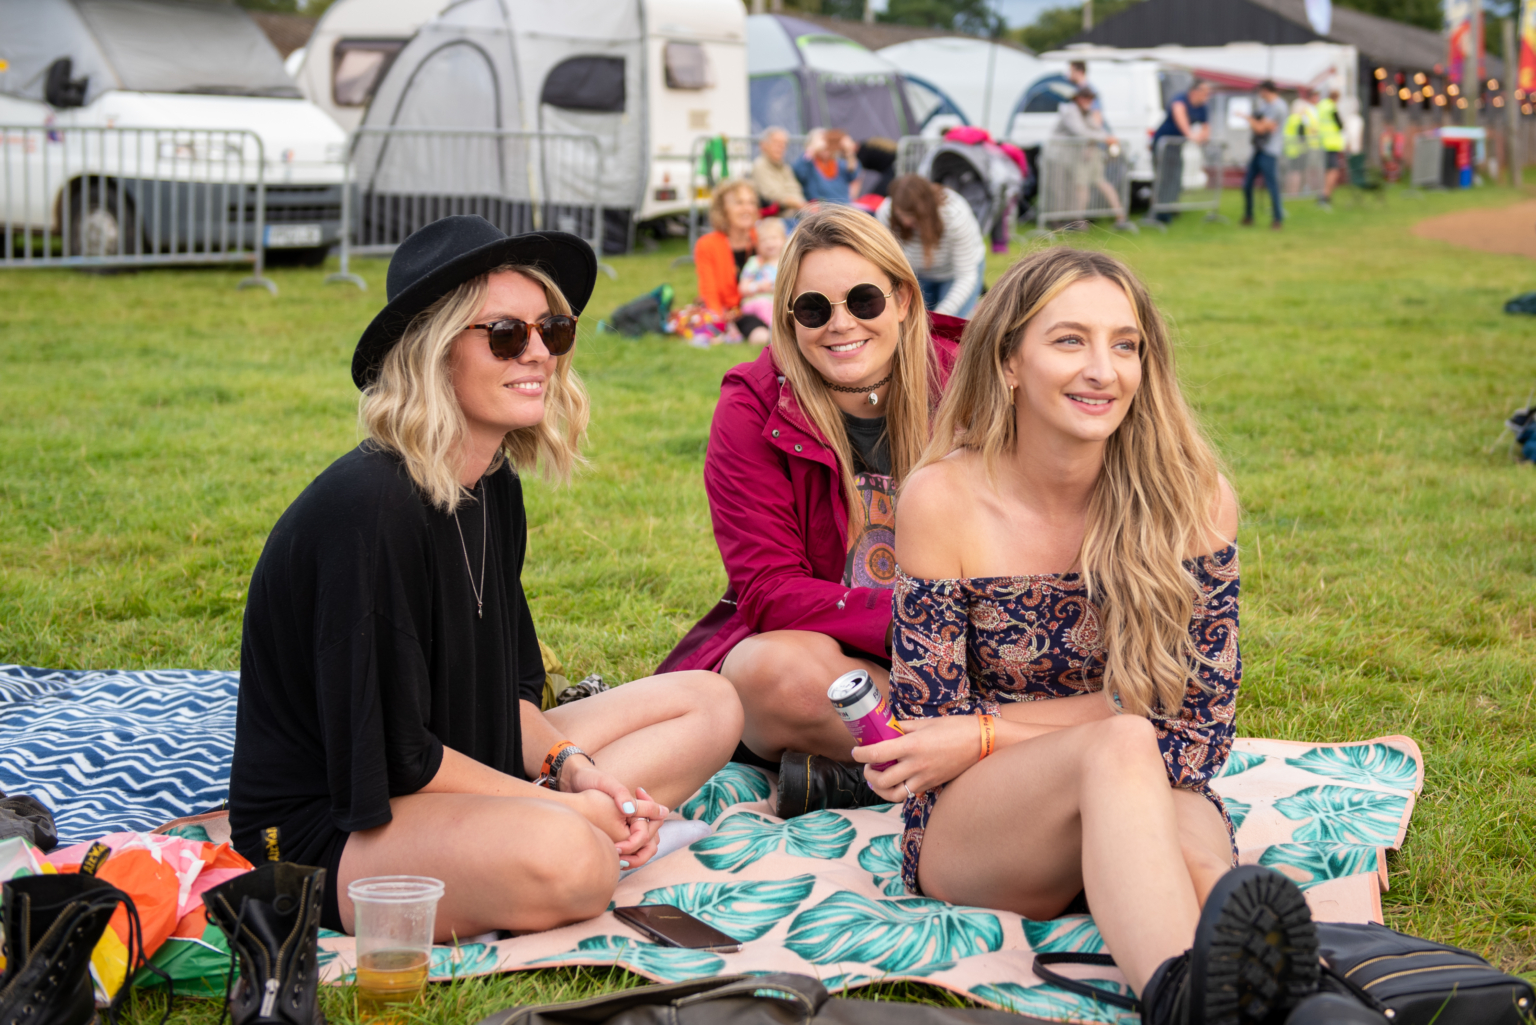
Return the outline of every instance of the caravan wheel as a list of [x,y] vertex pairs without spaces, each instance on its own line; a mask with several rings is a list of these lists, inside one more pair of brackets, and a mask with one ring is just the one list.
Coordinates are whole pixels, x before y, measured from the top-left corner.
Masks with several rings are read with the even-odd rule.
[[124,196],[120,206],[116,185],[93,181],[78,184],[71,194],[69,231],[66,241],[68,256],[102,257],[127,255],[133,249],[131,232],[119,220],[119,213],[130,229],[135,222],[131,200]]

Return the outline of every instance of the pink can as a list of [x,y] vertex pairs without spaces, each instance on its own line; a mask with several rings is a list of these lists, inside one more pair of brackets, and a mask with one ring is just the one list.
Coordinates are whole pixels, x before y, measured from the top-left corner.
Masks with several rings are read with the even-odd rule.
[[[857,669],[838,677],[829,688],[828,697],[859,746],[870,745],[897,738],[904,735],[885,698],[874,684],[867,670]],[[888,769],[894,762],[889,761],[872,766],[879,772]]]

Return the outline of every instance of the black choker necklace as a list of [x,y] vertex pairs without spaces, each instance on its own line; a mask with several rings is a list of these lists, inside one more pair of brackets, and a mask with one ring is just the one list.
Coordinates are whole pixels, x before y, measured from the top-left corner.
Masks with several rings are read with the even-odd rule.
[[879,399],[877,391],[892,380],[893,371],[881,380],[867,387],[849,387],[836,385],[828,382],[823,378],[824,385],[831,391],[849,394],[863,394],[867,392],[867,402],[873,406],[878,405]]

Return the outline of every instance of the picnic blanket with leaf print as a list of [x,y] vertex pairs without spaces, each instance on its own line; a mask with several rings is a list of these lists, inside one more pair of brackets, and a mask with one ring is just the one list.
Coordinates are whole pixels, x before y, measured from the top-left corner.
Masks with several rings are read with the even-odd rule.
[[[665,902],[682,908],[745,943],[740,953],[720,954],[663,947],[638,936],[609,913],[573,926],[494,942],[435,948],[431,976],[441,979],[548,966],[616,965],[661,982],[733,973],[791,971],[819,977],[831,991],[901,978],[940,986],[995,1007],[1066,1022],[1138,1023],[1140,1017],[1042,983],[1030,971],[1035,951],[1102,951],[1102,941],[1089,915],[1036,923],[1011,914],[905,895],[900,882],[900,807],[820,812],[784,822],[771,813],[772,776],[734,763],[717,774],[676,813],[713,824],[712,834],[627,876],[619,885],[613,906]],[[1239,738],[1216,786],[1236,824],[1240,861],[1274,867],[1300,883],[1318,920],[1381,921],[1380,893],[1387,888],[1385,849],[1400,847],[1423,776],[1421,751],[1409,738],[1396,736],[1334,746]],[[324,980],[350,982],[355,957],[351,938],[326,932],[321,939]],[[1124,981],[1113,969],[1089,969],[1095,983],[1125,993]]]

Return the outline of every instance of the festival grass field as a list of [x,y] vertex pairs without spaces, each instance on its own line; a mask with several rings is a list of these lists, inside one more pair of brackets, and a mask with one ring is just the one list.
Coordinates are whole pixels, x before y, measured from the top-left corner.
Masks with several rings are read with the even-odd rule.
[[[1509,189],[1391,197],[1354,207],[1345,193],[1331,216],[1298,202],[1283,233],[1181,217],[1167,234],[1068,236],[1122,255],[1143,274],[1175,326],[1184,385],[1224,458],[1243,505],[1245,678],[1237,723],[1242,734],[1325,742],[1406,733],[1423,746],[1428,774],[1403,850],[1390,858],[1389,926],[1480,950],[1507,969],[1536,975],[1536,466],[1514,464],[1498,437],[1502,421],[1536,386],[1536,321],[1502,313],[1503,300],[1536,287],[1536,263],[1415,238],[1408,227],[1423,216],[1517,200]],[[358,261],[370,290],[324,284],[317,270],[273,269],[281,294],[235,290],[240,269],[156,271],[115,275],[9,271],[0,281],[0,662],[71,668],[236,668],[246,582],[271,525],[307,482],[358,440],[348,362],[357,335],[382,302],[384,262]],[[599,316],[666,279],[691,297],[691,267],[671,268],[678,245],[613,261],[619,280],[600,279],[576,358],[594,399],[588,467],[571,488],[528,487],[531,551],[524,579],[539,629],[572,681],[593,670],[616,682],[644,676],[720,594],[724,582],[700,478],[709,423],[723,371],[756,353],[737,346],[701,351],[659,336],[636,341],[592,333]],[[565,999],[639,983],[623,970],[544,971],[432,987],[421,1021],[464,1022],[509,1003]],[[213,1025],[217,1004],[179,1001],[175,1019]],[[952,1000],[938,990],[901,985],[880,990],[886,998]],[[353,1020],[349,992],[326,993],[332,1022]],[[991,257],[988,278],[995,281],[1013,257]],[[152,997],[132,1020],[159,1017]]]

